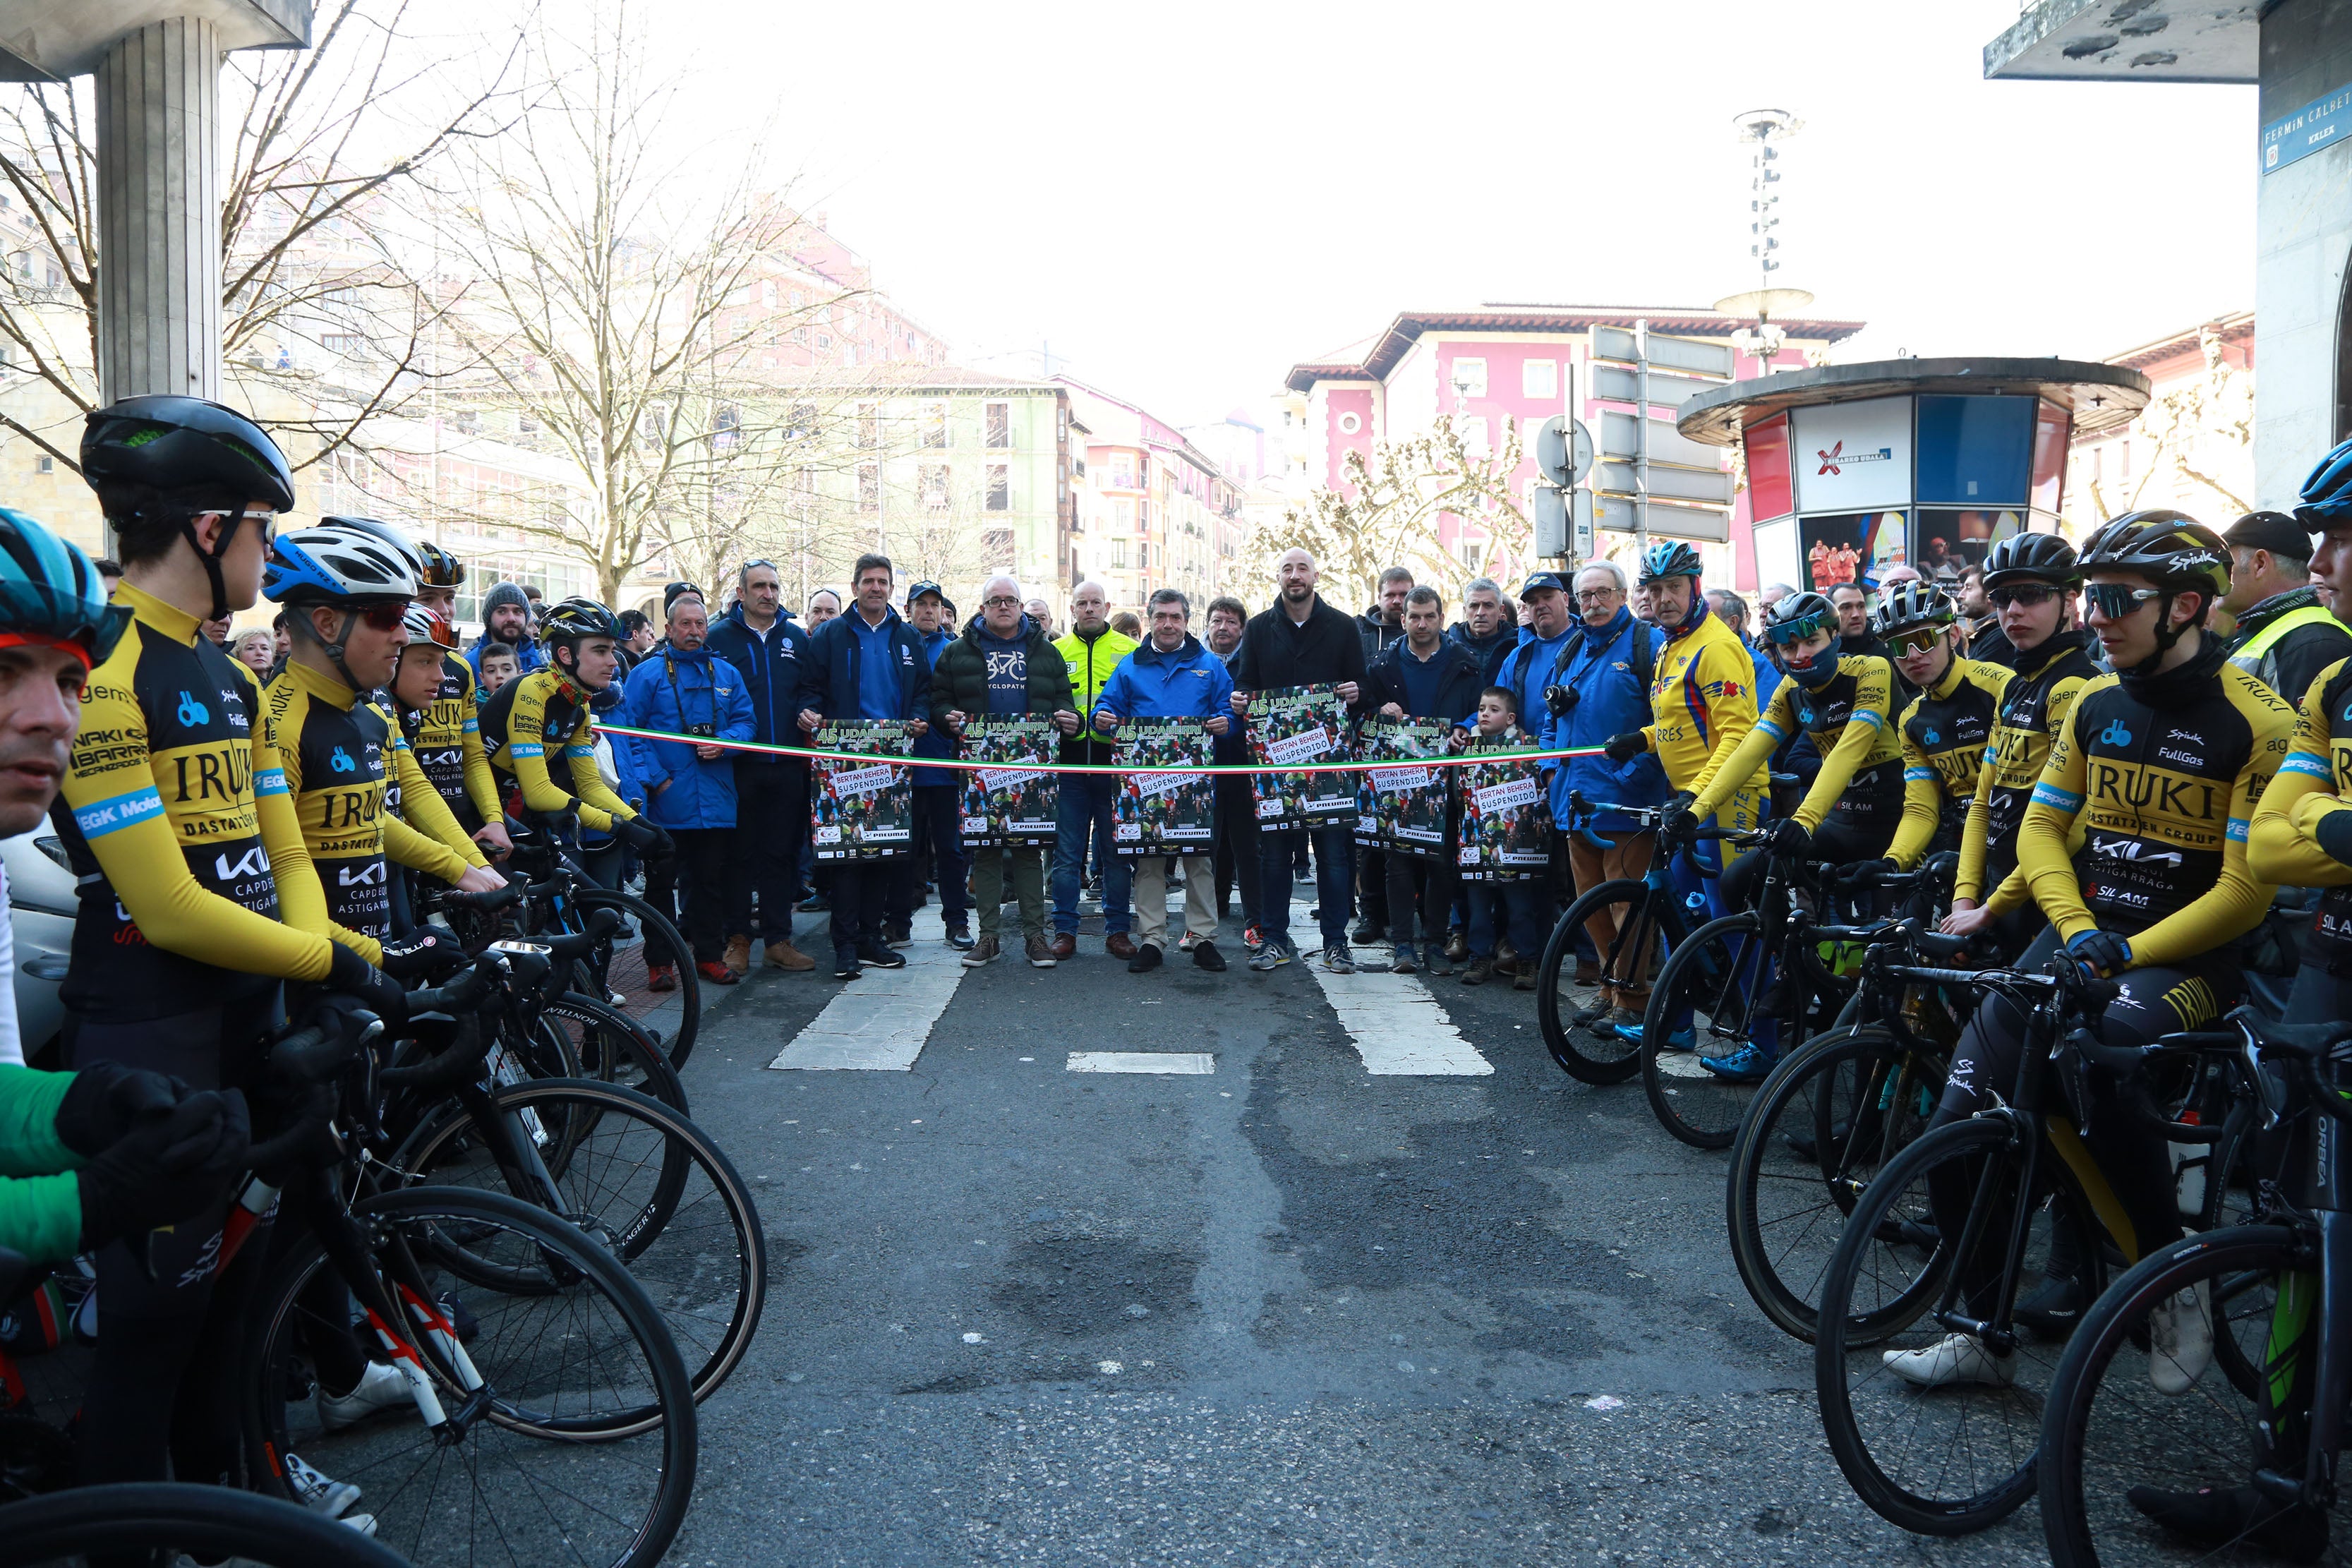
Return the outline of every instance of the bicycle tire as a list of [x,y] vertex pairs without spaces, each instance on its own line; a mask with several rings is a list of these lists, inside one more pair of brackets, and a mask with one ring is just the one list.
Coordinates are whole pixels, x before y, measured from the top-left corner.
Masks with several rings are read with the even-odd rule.
[[[1942,1085],[1940,1069],[1924,1108],[1920,1103],[1921,1078],[1910,1065],[1919,1053],[1883,1026],[1867,1026],[1819,1035],[1782,1058],[1759,1089],[1732,1145],[1727,1184],[1727,1220],[1735,1265],[1753,1300],[1777,1328],[1809,1344],[1815,1338],[1820,1287],[1856,1194],[1874,1173],[1922,1130]],[[1848,1326],[1849,1338],[1916,1317],[1916,1307],[1899,1295]],[[1772,1195],[1782,1185],[1790,1192],[1786,1205]],[[1883,1074],[1888,1063],[1896,1064],[1893,1079]]]
[[[1943,1162],[1976,1158],[2013,1160],[2008,1122],[1972,1118],[1933,1130],[1890,1161],[1857,1200],[1822,1285],[1815,1342],[1815,1385],[1824,1436],[1851,1488],[1874,1512],[1912,1533],[1954,1537],[1983,1530],[2012,1512],[2033,1491],[2042,1412],[2033,1402],[2054,1369],[2054,1350],[2021,1336],[2009,1386],[1958,1384],[1929,1391],[1916,1390],[1885,1368],[1885,1357],[1918,1345],[1877,1351],[1909,1324],[1864,1342],[1848,1338],[1849,1306],[1858,1281],[1893,1245],[1885,1239],[1906,1228],[1931,1252],[1921,1271],[1933,1279],[1933,1290],[1913,1292],[1925,1319],[1952,1265],[1952,1247],[1926,1221],[1925,1173]],[[2050,1215],[2049,1226],[2085,1226],[2089,1211],[2054,1152],[2042,1161],[2049,1195],[2030,1205],[2032,1214]],[[1931,1318],[1918,1334],[1923,1344],[1944,1336]],[[2087,1246],[2088,1266],[2095,1271],[2097,1247]],[[1899,1429],[1900,1436],[1874,1437],[1880,1428]]]
[[[2103,1556],[2098,1541],[2103,1534],[2134,1545],[2129,1561],[2171,1560],[2205,1562],[2207,1548],[2159,1531],[2129,1503],[2117,1481],[2179,1480],[2182,1489],[2244,1483],[2254,1465],[2252,1392],[2217,1374],[2221,1357],[2181,1396],[2161,1394],[2146,1384],[2143,1342],[2149,1308],[2203,1281],[2219,1310],[2213,1321],[2215,1342],[2239,1343],[2241,1360],[2263,1356],[2279,1275],[2315,1268],[2309,1243],[2291,1227],[2256,1225],[2202,1233],[2154,1251],[2117,1278],[2084,1316],[2059,1363],[2045,1402],[2039,1487],[2044,1536],[2054,1568],[2086,1568],[2124,1555]],[[2211,1447],[2215,1430],[2228,1427],[2235,1416],[2240,1444],[2233,1467]],[[2110,1441],[2125,1454],[2130,1475],[2105,1458]],[[2168,1425],[2195,1429],[2151,1441],[2147,1435]],[[2275,1461],[2292,1474],[2301,1467],[2299,1456]],[[2214,1455],[2209,1466],[2190,1462],[2202,1453]],[[2344,1520],[2329,1534],[2341,1542]],[[2139,1376],[2111,1377],[2120,1367]]]
[[409,1568],[408,1560],[374,1539],[293,1503],[226,1487],[167,1482],[131,1482],[84,1487],[0,1507],[0,1568],[25,1568],[77,1562],[93,1554],[183,1552],[215,1559],[233,1556],[272,1568]]
[[[248,1319],[244,1405],[250,1473],[264,1490],[285,1493],[284,1454],[298,1453],[329,1475],[365,1477],[380,1541],[435,1566],[471,1561],[471,1542],[488,1535],[511,1563],[516,1539],[547,1539],[565,1561],[598,1568],[654,1568],[675,1538],[692,1496],[698,1432],[688,1375],[657,1309],[617,1258],[569,1223],[503,1194],[421,1185],[368,1196],[351,1207],[372,1237],[371,1266],[399,1280],[436,1224],[504,1229],[524,1252],[562,1270],[567,1289],[523,1298],[475,1289],[456,1292],[459,1314],[420,1266],[415,1278],[459,1335],[483,1383],[477,1397],[462,1392],[456,1357],[436,1348],[430,1334],[411,1334],[415,1367],[448,1408],[472,1415],[457,1442],[445,1444],[407,1408],[330,1433],[287,1393],[299,1384],[299,1296],[326,1258],[315,1237],[292,1245]],[[583,1518],[555,1521],[549,1499],[585,1501]],[[545,1455],[561,1468],[561,1485],[531,1477],[530,1461]],[[547,1523],[524,1514],[535,1502]]]
[[[696,1400],[707,1398],[739,1364],[757,1330],[764,1306],[767,1269],[764,1232],[749,1188],[718,1145],[680,1111],[629,1089],[592,1079],[533,1081],[498,1089],[494,1097],[499,1107],[530,1111],[547,1140],[541,1158],[572,1205],[563,1216],[610,1249],[655,1300],[687,1363]],[[486,1157],[470,1112],[453,1100],[402,1145],[394,1161],[410,1183],[502,1192],[505,1177]],[[611,1184],[616,1146],[632,1139],[659,1141],[659,1169],[649,1183],[632,1178],[625,1192]],[[531,1282],[502,1279],[494,1260],[453,1257],[447,1247],[437,1255],[454,1269],[495,1289],[530,1289]],[[730,1243],[719,1229],[721,1218],[732,1236],[732,1279],[723,1279]],[[477,1156],[462,1166],[446,1163],[458,1154]]]
[[541,1016],[541,1026],[562,1034],[577,1066],[576,1071],[560,1076],[593,1079],[648,1094],[683,1114],[690,1113],[686,1094],[677,1072],[656,1037],[622,1010],[581,992],[566,992],[545,1005]]
[[1539,1028],[1552,1058],[1562,1070],[1584,1083],[1601,1086],[1623,1082],[1640,1070],[1639,1050],[1615,1035],[1605,1014],[1593,1027],[1580,1029],[1563,1013],[1560,978],[1574,951],[1575,936],[1591,916],[1619,902],[1632,905],[1623,925],[1630,930],[1638,922],[1654,928],[1654,890],[1640,879],[1617,879],[1599,884],[1574,900],[1553,928],[1540,960],[1537,1003]]
[[[615,1005],[651,1030],[648,1020],[675,1003],[677,1009],[677,1026],[662,1044],[673,1068],[682,1069],[698,1037],[701,1006],[700,982],[691,947],[669,920],[641,897],[613,889],[587,886],[577,890],[573,900],[583,921],[598,909],[614,909],[635,926],[638,940],[626,947],[600,942],[595,955],[581,965],[598,984],[583,987],[593,994],[617,994],[625,999]],[[677,985],[674,992],[657,993],[649,989],[648,965],[660,963],[666,952]]]
[[[1729,1147],[1758,1086],[1722,1081],[1700,1064],[1733,1054],[1745,1039],[1735,1036],[1753,1019],[1738,1020],[1727,1032],[1716,1026],[1715,1010],[1723,994],[1746,975],[1749,997],[1759,995],[1765,969],[1759,916],[1743,910],[1706,923],[1690,932],[1667,958],[1654,984],[1644,1018],[1639,1062],[1646,1095],[1660,1123],[1679,1141],[1703,1150],[1721,1150]],[[1687,1008],[1693,1009],[1691,1049],[1674,1048],[1672,1025]],[[1696,1016],[1696,1009],[1708,1013],[1704,1023]]]

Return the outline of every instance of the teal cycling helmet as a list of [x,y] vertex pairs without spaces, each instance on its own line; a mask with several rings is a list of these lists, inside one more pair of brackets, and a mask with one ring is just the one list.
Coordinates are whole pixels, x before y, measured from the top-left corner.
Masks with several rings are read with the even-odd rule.
[[1637,585],[1645,585],[1665,578],[1685,576],[1697,580],[1703,576],[1703,563],[1698,552],[1689,544],[1679,541],[1663,540],[1651,544],[1643,552],[1638,570]]
[[2295,517],[2311,532],[2322,532],[2330,526],[2352,522],[2352,439],[2347,439],[2332,449],[2313,469],[2301,489]]
[[35,645],[57,647],[72,652],[91,667],[110,655],[133,616],[129,606],[110,605],[102,579],[89,556],[23,511],[0,506],[0,647]]

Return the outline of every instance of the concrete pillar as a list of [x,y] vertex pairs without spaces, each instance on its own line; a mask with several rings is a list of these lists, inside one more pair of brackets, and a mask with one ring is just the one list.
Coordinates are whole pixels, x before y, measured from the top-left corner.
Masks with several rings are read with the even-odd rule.
[[223,50],[219,29],[210,19],[177,18],[145,25],[108,45],[95,72],[98,128],[99,324],[98,365],[101,400],[167,393],[218,399],[221,388],[221,248],[217,78]]

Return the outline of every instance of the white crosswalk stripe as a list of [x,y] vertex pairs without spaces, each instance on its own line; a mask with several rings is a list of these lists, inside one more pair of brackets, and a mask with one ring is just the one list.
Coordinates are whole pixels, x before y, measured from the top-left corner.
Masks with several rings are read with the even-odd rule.
[[1214,1073],[1214,1055],[1209,1053],[1087,1051],[1067,1052],[1066,1069],[1073,1072],[1207,1075]]
[[908,963],[901,970],[866,968],[856,980],[845,982],[822,1012],[769,1065],[774,1069],[909,1071],[966,972],[959,951],[944,943],[945,928],[935,904],[915,911],[911,921],[912,946],[902,951]]
[[1496,1069],[1458,1030],[1418,974],[1401,975],[1385,972],[1392,949],[1386,943],[1351,950],[1359,964],[1379,964],[1379,970],[1360,969],[1354,974],[1334,974],[1321,967],[1318,923],[1308,916],[1311,889],[1301,889],[1294,895],[1290,915],[1291,938],[1298,946],[1300,958],[1330,1004],[1371,1076],[1487,1076]]

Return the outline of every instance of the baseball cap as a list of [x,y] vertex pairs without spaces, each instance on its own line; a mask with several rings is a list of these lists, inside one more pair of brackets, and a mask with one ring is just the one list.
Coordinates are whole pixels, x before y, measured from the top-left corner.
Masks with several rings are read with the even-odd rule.
[[1526,579],[1517,596],[1523,601],[1535,592],[1545,589],[1550,589],[1567,593],[1568,585],[1558,573],[1541,572],[1531,574]]
[[2310,530],[2287,514],[2273,510],[2262,510],[2243,515],[2224,532],[2223,539],[2231,546],[2251,550],[2263,550],[2294,560],[2305,559],[2311,552]]
[[905,602],[909,607],[921,596],[927,593],[940,597],[943,605],[947,603],[945,595],[937,582],[925,580],[911,584],[906,594]]

